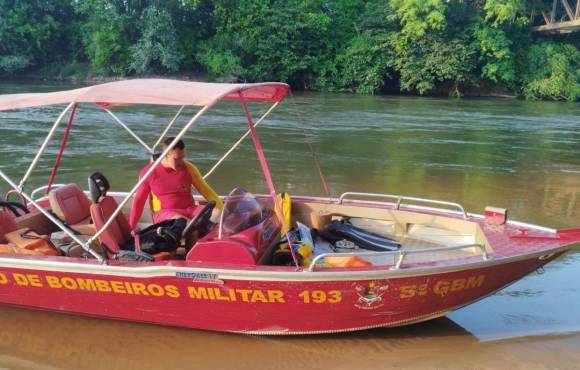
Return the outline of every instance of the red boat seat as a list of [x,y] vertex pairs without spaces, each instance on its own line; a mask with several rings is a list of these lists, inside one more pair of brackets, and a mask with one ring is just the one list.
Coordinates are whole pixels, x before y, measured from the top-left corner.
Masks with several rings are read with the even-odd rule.
[[[128,244],[132,238],[130,226],[124,213],[120,212],[111,224],[99,237],[99,241],[103,244],[107,246],[109,250],[113,253],[120,251],[124,245]],[[109,218],[111,217],[118,205],[114,198],[104,195],[96,203],[90,206],[90,213],[97,231],[101,230]],[[173,256],[171,253],[164,252],[153,255],[156,260],[165,260],[169,259]]]
[[69,184],[64,186],[56,188],[50,192],[48,197],[52,211],[62,220],[66,222],[71,228],[80,233],[86,235],[94,235],[96,231],[95,226],[91,224],[90,203],[89,199],[77,184]]
[[0,210],[0,254],[16,254],[39,255],[56,256],[61,254],[59,252],[50,241],[48,236],[44,235],[40,235],[28,228],[19,229],[13,216],[8,210]]
[[9,210],[3,209],[0,212],[0,243],[4,243],[7,242],[5,235],[6,234],[18,229],[14,216],[7,211]]

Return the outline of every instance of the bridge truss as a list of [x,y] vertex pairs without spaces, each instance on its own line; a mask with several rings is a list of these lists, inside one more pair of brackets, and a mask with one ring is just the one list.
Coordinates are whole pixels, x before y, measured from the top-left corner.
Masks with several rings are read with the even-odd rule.
[[533,28],[534,31],[546,34],[562,34],[580,31],[580,0],[553,0],[551,10],[546,10],[534,11],[531,16],[532,20],[540,19]]

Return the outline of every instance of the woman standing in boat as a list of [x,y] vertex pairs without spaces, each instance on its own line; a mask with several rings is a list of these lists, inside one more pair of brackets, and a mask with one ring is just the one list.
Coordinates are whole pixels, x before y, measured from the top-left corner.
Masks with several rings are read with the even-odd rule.
[[[196,166],[185,159],[185,143],[180,139],[175,146],[162,160],[145,182],[139,188],[136,193],[132,204],[129,222],[131,229],[134,230],[140,219],[148,197],[151,196],[151,205],[153,212],[154,224],[169,219],[183,218],[192,219],[202,209],[196,203],[191,193],[192,186],[209,201],[212,200],[216,202],[216,207],[212,215],[212,221],[218,218],[223,205],[216,192],[205,181]],[[140,179],[148,171],[152,164],[151,162],[140,171]],[[163,141],[166,149],[174,138],[170,137]]]

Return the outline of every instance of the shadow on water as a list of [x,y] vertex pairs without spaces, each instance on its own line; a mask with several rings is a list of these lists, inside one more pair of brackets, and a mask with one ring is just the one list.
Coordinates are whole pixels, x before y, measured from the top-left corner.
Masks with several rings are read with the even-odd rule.
[[454,312],[449,315],[451,319],[475,335],[481,341],[493,341],[515,339],[546,335],[565,335],[569,333],[575,333],[580,334],[580,311],[579,306],[580,288],[577,283],[578,269],[580,265],[580,248],[575,248],[570,252],[521,280],[485,299],[475,304]]

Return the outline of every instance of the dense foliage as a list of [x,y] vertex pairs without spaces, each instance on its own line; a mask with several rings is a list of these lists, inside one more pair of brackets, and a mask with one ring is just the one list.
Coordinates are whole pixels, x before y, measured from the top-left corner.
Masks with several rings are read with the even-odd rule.
[[177,73],[207,73],[208,78],[238,81],[283,80],[297,88],[367,93],[404,91],[414,93],[447,93],[455,95],[479,89],[506,89],[533,99],[580,100],[580,56],[578,36],[549,39],[532,34],[529,16],[533,8],[550,10],[550,0],[245,0],[0,0],[0,77],[28,73],[67,75],[86,71],[81,68],[87,65],[98,75],[131,75]]

